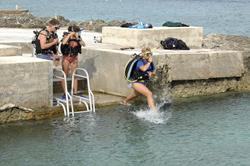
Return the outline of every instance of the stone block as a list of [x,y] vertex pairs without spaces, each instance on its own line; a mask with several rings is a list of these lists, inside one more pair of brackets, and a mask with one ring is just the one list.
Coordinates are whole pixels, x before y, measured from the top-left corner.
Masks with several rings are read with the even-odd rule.
[[161,47],[160,42],[160,41],[166,39],[164,38],[172,37],[177,38],[182,40],[191,48],[201,48],[202,44],[203,34],[203,28],[201,27],[155,27],[151,29],[135,29],[131,28],[111,27],[103,27],[102,32],[102,42],[105,43],[117,44],[122,46],[126,46],[140,47],[138,48],[145,47],[157,48]]
[[168,73],[169,77],[168,80],[169,82],[173,81],[184,80],[204,80],[212,78],[222,78],[237,77],[241,77],[244,72],[243,58],[241,52],[235,51],[219,51],[205,50],[201,51],[197,50],[192,50],[190,51],[186,51],[171,53],[172,52],[165,53],[165,58],[159,63],[168,65]]
[[0,82],[0,105],[5,105],[3,104],[11,103],[22,106],[30,108],[37,108],[45,106],[51,106],[52,96],[52,62],[50,61],[40,59],[36,58],[19,56],[14,56],[10,57],[0,57],[0,70],[2,71],[0,74],[1,81]]
[[16,46],[4,45],[0,45],[0,57],[5,56],[16,56],[21,54],[21,48]]
[[103,92],[111,94],[118,95],[122,96],[127,94],[128,92],[127,83],[125,79],[124,78],[124,67],[129,59],[131,54],[125,52],[113,50],[105,49],[99,49],[84,48],[82,51],[83,56],[79,56],[79,67],[85,68],[88,72],[90,77],[90,82],[92,90],[100,92]]

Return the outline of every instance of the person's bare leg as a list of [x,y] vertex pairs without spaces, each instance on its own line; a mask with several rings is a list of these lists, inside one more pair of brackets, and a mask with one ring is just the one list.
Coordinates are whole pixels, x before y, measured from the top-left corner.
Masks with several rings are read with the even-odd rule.
[[134,89],[133,92],[127,96],[125,100],[123,101],[126,103],[127,103],[138,96],[138,94]]
[[151,110],[156,111],[158,110],[156,109],[154,101],[152,92],[143,84],[139,83],[134,83],[133,86],[134,89],[139,93],[147,97],[147,101],[148,105],[149,106]]
[[[69,62],[68,61],[64,59],[62,62],[62,68],[66,75],[67,76],[69,72]],[[65,84],[63,79],[61,82],[61,83],[63,90],[64,94],[65,92]]]
[[[76,94],[78,90],[78,79],[76,78],[75,77],[74,81],[73,85],[74,83],[73,88],[73,94]],[[78,67],[78,61],[77,60],[75,61],[70,64],[72,72]]]

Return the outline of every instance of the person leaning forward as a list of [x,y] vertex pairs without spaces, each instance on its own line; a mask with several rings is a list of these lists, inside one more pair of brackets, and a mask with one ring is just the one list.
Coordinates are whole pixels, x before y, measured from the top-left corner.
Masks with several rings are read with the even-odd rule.
[[48,21],[46,28],[43,29],[39,34],[38,39],[40,42],[41,51],[37,54],[37,57],[40,58],[50,60],[55,60],[57,57],[57,46],[59,42],[58,37],[58,36],[56,33],[56,31],[60,28],[59,24],[60,25],[59,21],[56,19],[52,19]]
[[142,58],[139,60],[138,61],[135,68],[135,72],[138,78],[135,82],[131,83],[131,87],[133,88],[133,93],[127,96],[121,103],[121,104],[126,105],[131,105],[128,102],[135,98],[140,94],[146,97],[149,108],[153,111],[157,111],[153,97],[153,93],[151,92],[147,86],[147,85],[149,78],[154,77],[155,75],[155,68],[153,64],[153,60],[152,53],[150,48],[144,48],[141,50],[141,54]]

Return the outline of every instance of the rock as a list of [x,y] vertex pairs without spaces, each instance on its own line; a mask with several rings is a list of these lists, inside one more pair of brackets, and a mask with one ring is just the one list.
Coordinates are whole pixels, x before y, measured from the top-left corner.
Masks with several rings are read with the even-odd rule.
[[[23,13],[22,15],[18,15],[14,14],[10,15],[11,14],[2,15],[4,16],[0,17],[0,27],[4,27],[19,28],[41,28],[45,26],[46,26],[46,22],[50,19],[52,18],[50,17],[36,17],[34,16],[30,13]],[[60,22],[62,27],[63,26],[67,26],[70,24],[70,20],[66,19],[62,16],[56,16],[56,17]]]
[[63,113],[60,107],[55,108],[55,106],[52,110],[52,108],[40,108],[35,110],[28,108],[23,107],[15,105],[16,104],[8,103],[10,104],[6,104],[0,107],[0,124],[5,123],[13,122],[23,120],[35,120],[48,118],[57,116],[61,116]]
[[210,79],[205,81],[203,80],[188,81],[182,82],[184,81],[178,82],[174,82],[176,83],[172,84],[171,93],[172,97],[176,98],[185,97],[198,96],[211,95],[225,92],[230,91],[234,91],[238,90],[238,87],[240,83],[238,79],[234,78],[223,78],[221,79]]
[[7,109],[17,108],[23,110],[24,111],[33,112],[33,110],[31,109],[19,106],[17,106],[11,103],[7,103],[9,104],[6,104],[0,107],[0,111],[3,111]]
[[[52,17],[36,17],[31,14],[32,13],[26,12],[18,13],[12,12],[11,14],[8,12],[0,12],[0,27],[22,28],[41,28],[45,26],[46,26],[46,22]],[[106,21],[99,19],[95,20],[79,21],[69,20],[62,16],[55,16],[55,18],[59,20],[62,27],[68,26],[74,24],[78,25],[82,28],[86,30],[92,31],[101,32],[103,26],[119,26],[128,21],[124,21],[116,20]]]
[[206,36],[205,36],[203,40],[203,48],[216,49],[225,50],[229,50],[246,51],[250,51],[250,37],[242,36],[230,35],[214,34],[210,34]]
[[102,31],[102,27],[105,26],[118,26],[122,25],[122,24],[127,21],[123,21],[115,20],[110,21],[106,21],[98,19],[99,20],[92,20],[80,22],[78,25],[86,30],[100,32]]
[[19,107],[11,103],[7,104],[6,104],[0,107],[0,124],[3,123],[4,123],[20,120],[27,119],[31,119],[31,113],[34,111],[31,109],[26,108],[22,107]]

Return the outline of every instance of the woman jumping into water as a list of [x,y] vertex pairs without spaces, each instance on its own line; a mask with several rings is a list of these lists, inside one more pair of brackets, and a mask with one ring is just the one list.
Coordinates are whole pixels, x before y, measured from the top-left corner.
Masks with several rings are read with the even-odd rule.
[[155,68],[153,64],[153,62],[152,53],[150,48],[143,48],[141,51],[141,59],[139,59],[136,65],[133,77],[137,77],[135,82],[131,83],[134,90],[132,94],[128,95],[125,100],[122,101],[121,104],[126,105],[131,105],[127,102],[137,97],[140,94],[144,95],[147,99],[147,102],[150,109],[154,111],[157,111],[153,97],[153,93],[148,89],[147,84],[150,78],[154,76],[155,76],[155,71],[154,73]]

